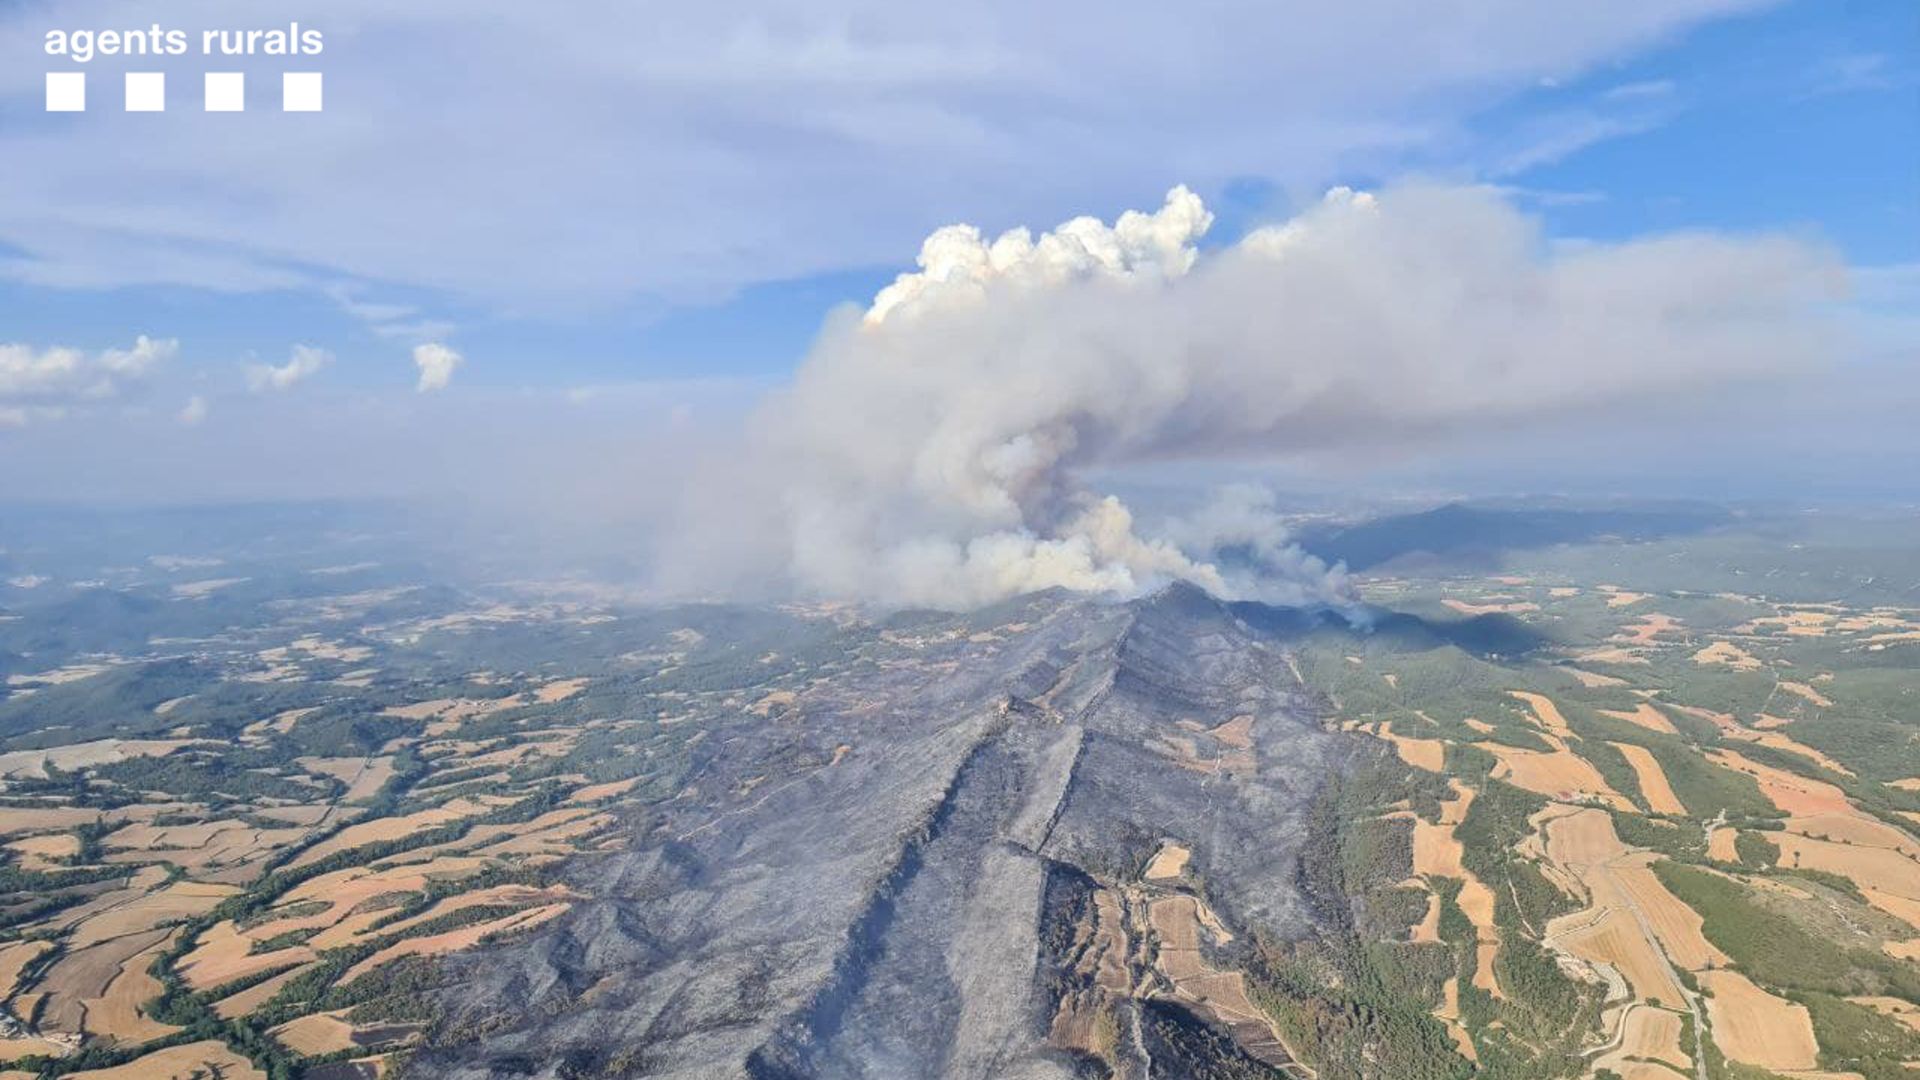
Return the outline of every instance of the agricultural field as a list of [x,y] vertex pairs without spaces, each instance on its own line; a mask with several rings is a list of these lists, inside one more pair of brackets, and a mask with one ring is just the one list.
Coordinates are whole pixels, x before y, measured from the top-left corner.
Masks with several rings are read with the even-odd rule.
[[[63,545],[32,587],[0,594],[0,1077],[353,1079],[421,1076],[908,1075],[939,1068],[949,1044],[1079,1076],[1185,1075],[1340,1080],[1590,1077],[1600,1080],[1893,1080],[1920,1074],[1920,580],[1896,544],[1837,579],[1850,557],[1755,535],[1617,536],[1468,558],[1395,554],[1393,530],[1366,526],[1352,550],[1360,605],[1337,613],[1226,603],[1181,586],[1123,603],[1043,593],[972,613],[862,611],[838,604],[648,606],[578,582],[451,585],[357,539],[153,559]],[[989,1076],[1012,1060],[979,1056],[950,1067]]]
[[[485,598],[404,582],[379,567],[253,567],[229,574],[198,558],[136,565],[116,587],[41,585],[14,597],[0,626],[0,667],[9,673],[0,712],[0,1077],[382,1077],[427,1034],[446,958],[525,935],[566,914],[584,898],[554,873],[562,862],[621,850],[644,803],[680,789],[703,711],[749,703],[701,684],[745,648],[768,691],[799,679],[797,664],[766,657],[769,649],[653,612],[623,621],[583,602],[546,597]],[[795,615],[764,631],[796,644],[809,621]],[[591,634],[597,648],[552,647]]]
[[1407,830],[1413,874],[1378,886],[1370,902],[1408,913],[1396,946],[1368,948],[1369,977],[1402,983],[1444,949],[1445,977],[1402,994],[1423,1005],[1465,1058],[1455,1075],[1622,1077],[1643,1080],[1920,1076],[1920,902],[1920,581],[1861,582],[1817,601],[1796,581],[1787,600],[1768,594],[1769,573],[1702,568],[1703,589],[1675,589],[1673,560],[1648,577],[1630,576],[1648,555],[1620,544],[1510,558],[1497,572],[1390,568],[1363,576],[1362,594],[1387,616],[1370,639],[1321,632],[1300,645],[1296,661],[1340,728],[1379,740],[1393,776],[1367,778],[1377,795],[1333,830],[1348,835],[1377,820]]

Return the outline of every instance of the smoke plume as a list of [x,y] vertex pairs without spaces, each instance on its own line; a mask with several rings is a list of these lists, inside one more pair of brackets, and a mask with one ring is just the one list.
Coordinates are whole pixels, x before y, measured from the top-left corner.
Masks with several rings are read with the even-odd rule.
[[[1182,579],[1223,595],[1286,602],[1340,601],[1344,578],[1289,545],[1271,505],[1247,490],[1229,491],[1213,507],[1145,536],[1124,503],[1087,486],[1089,471],[1146,462],[1268,459],[1390,449],[1406,454],[1478,425],[1514,425],[1808,367],[1828,348],[1819,310],[1838,278],[1827,254],[1791,239],[1688,234],[1605,244],[1551,245],[1531,219],[1486,189],[1408,187],[1371,195],[1337,189],[1305,214],[1217,249],[1199,247],[1213,218],[1193,193],[1176,187],[1155,213],[1128,212],[1111,225],[1081,217],[1037,237],[1020,228],[989,240],[972,226],[945,227],[926,239],[915,270],[881,291],[868,308],[834,313],[790,386],[762,409],[739,482],[700,485],[715,502],[690,521],[689,542],[673,572],[710,582],[712,569],[805,594],[962,609],[1047,586],[1127,595]],[[743,520],[740,482],[754,492]]]

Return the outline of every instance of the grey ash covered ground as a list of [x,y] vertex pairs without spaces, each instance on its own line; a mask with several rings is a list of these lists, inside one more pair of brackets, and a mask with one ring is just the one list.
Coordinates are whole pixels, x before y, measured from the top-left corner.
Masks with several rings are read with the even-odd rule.
[[[539,933],[462,956],[437,1049],[415,1058],[411,1074],[459,1077],[645,1075],[1068,1077],[1083,1074],[1091,1060],[1048,1040],[1060,999],[1074,984],[1055,945],[1073,936],[1074,904],[1046,901],[1078,889],[1135,882],[1154,853],[1170,843],[1192,852],[1182,880],[1198,883],[1226,928],[1213,944],[1300,935],[1310,923],[1294,880],[1307,805],[1348,744],[1323,730],[1279,646],[1214,600],[1181,587],[1126,605],[1044,595],[973,616],[898,620],[875,628],[871,661],[710,725],[688,783],[649,812],[629,851],[574,860],[571,884],[594,899]],[[1145,1075],[1164,1036],[1141,1030],[1143,1012],[1128,1003],[1111,1054],[1121,1073]],[[1242,1056],[1215,1031],[1211,1053]],[[1166,982],[1141,997],[1177,998]],[[1242,719],[1226,738],[1208,732]]]

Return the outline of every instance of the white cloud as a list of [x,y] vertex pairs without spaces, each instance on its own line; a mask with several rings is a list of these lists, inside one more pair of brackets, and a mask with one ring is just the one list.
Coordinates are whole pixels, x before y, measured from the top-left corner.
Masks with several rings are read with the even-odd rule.
[[295,345],[287,362],[281,365],[257,364],[249,365],[245,372],[248,388],[255,393],[284,391],[313,376],[333,361],[333,355],[326,350],[305,345]]
[[413,361],[420,371],[416,391],[423,393],[441,390],[448,386],[455,370],[464,360],[459,353],[444,345],[436,343],[426,343],[414,347],[412,354]]
[[1892,89],[1912,80],[1899,77],[1886,54],[1853,52],[1824,57],[1815,65],[1811,78],[1813,95],[1841,94]]
[[[884,261],[962,211],[995,222],[1059,219],[1068,210],[1115,207],[1180,175],[1203,187],[1246,174],[1306,187],[1432,149],[1493,94],[1578,75],[1709,19],[1757,6],[1762,0],[1704,0],[1568,5],[1525,0],[1478,0],[1439,7],[1415,0],[1284,6],[1235,0],[1183,19],[1142,0],[912,4],[827,0],[797,8],[764,0],[689,8],[664,21],[649,4],[599,8],[590,29],[554,7],[497,0],[331,0],[327,7],[328,110],[291,124],[249,117],[245,139],[216,124],[10,126],[0,134],[0,160],[34,164],[0,171],[0,275],[70,286],[179,281],[237,290],[369,281],[446,290],[501,306],[587,302],[661,293],[710,295],[744,284]],[[167,8],[170,26],[247,26],[259,7],[241,0],[179,0]],[[35,4],[0,8],[0,56],[38,56],[46,26]],[[126,0],[62,0],[61,21],[74,26],[146,25]],[[30,100],[41,91],[39,66],[0,66],[0,96]],[[141,60],[197,79],[199,58]],[[95,79],[118,77],[118,59],[94,60]],[[268,79],[282,66],[269,58],[245,67]],[[578,168],[582,148],[593,148],[595,169]],[[144,192],[134,214],[125,192]]]
[[1656,99],[1671,96],[1677,88],[1673,80],[1663,79],[1628,82],[1612,87],[1602,94],[1602,99],[1612,101]]
[[0,344],[0,426],[22,426],[36,420],[62,419],[73,407],[116,397],[127,387],[145,380],[155,366],[178,353],[176,340],[156,339],[141,335],[128,349],[108,349],[93,353],[60,345],[39,350],[27,344]]
[[[1190,521],[1145,534],[1121,501],[1087,486],[1090,471],[1142,464],[1412,453],[1463,435],[1706,395],[1731,384],[1809,370],[1831,355],[1826,310],[1841,276],[1826,253],[1789,239],[1687,234],[1559,249],[1545,243],[1537,223],[1485,188],[1409,188],[1372,195],[1340,189],[1294,221],[1256,231],[1226,250],[1198,250],[1207,214],[1178,188],[1158,214],[1123,217],[1128,227],[1076,222],[1053,233],[1085,240],[1044,257],[1018,233],[1004,256],[966,228],[938,232],[923,270],[884,290],[867,311],[830,320],[788,390],[757,419],[760,444],[694,485],[696,498],[667,580],[712,581],[705,571],[783,581],[800,592],[962,608],[1045,586],[1130,593],[1179,577],[1227,594],[1291,600],[1337,597],[1340,581],[1286,548],[1269,508],[1243,495]],[[1224,546],[1252,550],[1266,570],[1252,577],[1222,569],[1213,554]]]
[[209,412],[209,405],[206,399],[200,395],[192,395],[175,416],[177,421],[184,426],[197,426],[205,420]]

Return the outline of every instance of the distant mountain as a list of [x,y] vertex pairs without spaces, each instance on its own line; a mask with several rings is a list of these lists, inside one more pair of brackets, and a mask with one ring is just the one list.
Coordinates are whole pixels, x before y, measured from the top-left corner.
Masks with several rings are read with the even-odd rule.
[[1702,532],[1734,521],[1734,515],[1724,508],[1701,504],[1663,504],[1659,506],[1586,509],[1484,507],[1455,503],[1422,512],[1384,517],[1352,525],[1319,527],[1303,531],[1299,539],[1307,550],[1328,561],[1343,561],[1353,571],[1374,568],[1402,558],[1421,555],[1479,565],[1488,565],[1499,552],[1605,540],[1641,541]]

